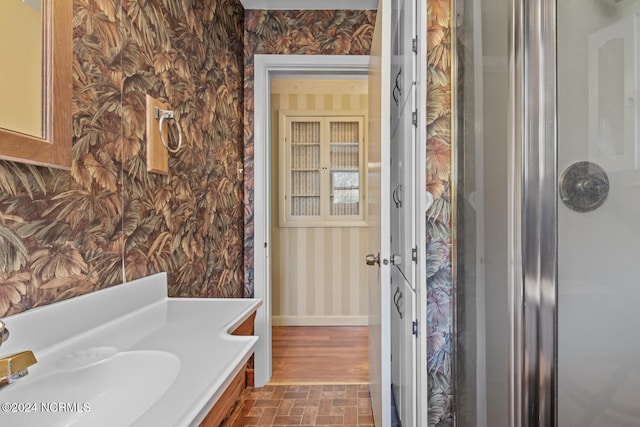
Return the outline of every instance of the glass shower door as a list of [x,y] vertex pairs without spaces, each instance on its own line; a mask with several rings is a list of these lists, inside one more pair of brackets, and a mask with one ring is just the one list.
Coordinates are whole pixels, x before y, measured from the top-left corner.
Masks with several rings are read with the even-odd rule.
[[455,195],[456,217],[455,267],[456,301],[453,350],[455,363],[453,373],[454,381],[455,422],[451,424],[442,423],[433,425],[455,425],[465,427],[510,427],[510,392],[509,367],[511,360],[509,345],[511,311],[508,274],[509,266],[509,175],[508,162],[509,142],[507,125],[508,109],[508,29],[509,11],[504,1],[464,0],[458,3],[456,37],[460,89],[455,100],[458,126],[454,131],[457,142],[455,172],[457,191]]
[[514,0],[507,2],[491,0],[462,0],[458,2],[456,55],[460,90],[456,99],[457,122],[456,135],[456,317],[454,327],[455,424],[462,426],[640,427],[640,207],[640,0]]
[[557,0],[558,134],[558,173],[560,177],[560,200],[558,207],[558,424],[562,427],[640,427],[640,277],[638,270],[640,257],[640,0]]

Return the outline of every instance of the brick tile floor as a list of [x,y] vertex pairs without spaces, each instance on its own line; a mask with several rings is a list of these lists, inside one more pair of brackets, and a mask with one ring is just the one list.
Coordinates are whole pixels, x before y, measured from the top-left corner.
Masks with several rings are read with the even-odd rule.
[[268,385],[264,387],[249,389],[245,404],[246,415],[245,426],[271,426],[275,427],[300,426],[349,426],[370,427],[374,425],[370,398],[367,384],[351,384],[347,385]]

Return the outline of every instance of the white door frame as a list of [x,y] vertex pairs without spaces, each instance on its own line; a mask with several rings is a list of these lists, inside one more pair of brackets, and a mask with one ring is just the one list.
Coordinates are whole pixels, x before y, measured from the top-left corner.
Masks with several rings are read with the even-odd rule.
[[258,310],[255,321],[255,332],[260,338],[255,349],[255,383],[258,387],[266,384],[271,379],[271,272],[270,259],[271,187],[271,160],[270,79],[272,74],[283,73],[344,74],[361,74],[366,75],[369,63],[369,55],[254,55],[254,267],[254,297],[263,299],[263,304]]
[[[432,202],[427,200],[426,178],[427,114],[427,7],[426,2],[417,1],[417,15],[416,32],[418,40],[416,105],[418,110],[416,144],[416,171],[417,175],[416,190],[417,212],[416,210],[417,256],[416,287],[418,334],[417,370],[417,426],[423,426],[428,425],[428,418],[427,363],[428,359],[427,342],[427,275],[426,271],[427,263],[426,251],[427,233],[426,212]],[[457,81],[453,72],[454,78],[452,85],[453,91],[452,100],[458,95],[455,91]],[[457,125],[455,114],[453,114],[453,130]],[[457,60],[453,58],[453,70],[457,65]]]

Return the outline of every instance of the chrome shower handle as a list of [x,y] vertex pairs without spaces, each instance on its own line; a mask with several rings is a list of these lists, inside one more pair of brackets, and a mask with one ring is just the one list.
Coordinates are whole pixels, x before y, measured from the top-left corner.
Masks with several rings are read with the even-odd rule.
[[583,213],[591,211],[601,206],[605,201],[608,195],[610,188],[609,180],[607,175],[603,168],[594,163],[586,161],[579,161],[568,166],[561,175],[559,182],[559,192],[560,198],[568,208],[574,211]]
[[593,195],[598,197],[609,192],[609,184],[604,180],[598,177],[593,176],[589,176],[582,179],[578,180],[575,185],[575,189],[579,192],[585,196]]

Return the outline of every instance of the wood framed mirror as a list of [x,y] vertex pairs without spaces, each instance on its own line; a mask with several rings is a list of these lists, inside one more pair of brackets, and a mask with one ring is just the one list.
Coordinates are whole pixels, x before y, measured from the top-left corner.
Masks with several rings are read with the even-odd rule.
[[[71,168],[72,124],[72,21],[73,5],[72,0],[41,0],[42,32],[42,106],[41,111],[42,128],[40,136],[29,135],[12,129],[0,128],[0,159],[64,169]],[[0,102],[12,102],[4,100],[0,99]]]

